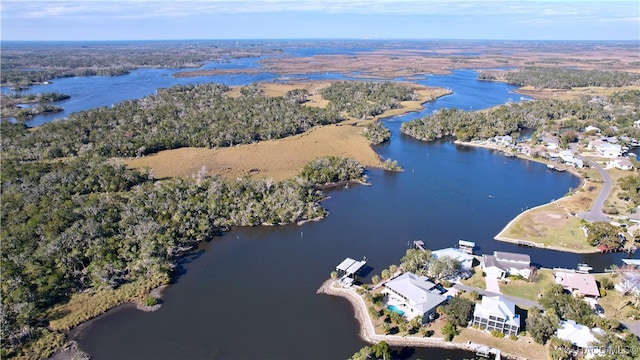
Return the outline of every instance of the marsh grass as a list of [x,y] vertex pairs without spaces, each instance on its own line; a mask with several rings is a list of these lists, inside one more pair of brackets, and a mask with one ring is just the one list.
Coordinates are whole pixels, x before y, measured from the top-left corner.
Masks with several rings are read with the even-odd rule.
[[51,309],[48,315],[49,323],[49,328],[55,331],[63,331],[68,330],[107,311],[108,310],[126,302],[136,302],[141,301],[146,298],[151,290],[157,287],[168,283],[168,278],[161,278],[160,277],[121,285],[118,289],[93,289],[83,292],[74,294],[67,303],[58,305]]
[[[402,102],[401,108],[388,111],[373,119],[361,120],[350,119],[334,125],[318,126],[304,133],[280,139],[217,149],[193,148],[184,148],[162,151],[156,154],[122,161],[131,168],[152,168],[155,178],[164,178],[182,176],[191,176],[197,173],[204,167],[210,175],[219,175],[231,179],[246,176],[256,179],[267,178],[282,180],[295,177],[305,164],[319,157],[334,156],[353,158],[366,167],[375,168],[382,168],[382,162],[379,156],[372,148],[368,140],[361,135],[366,125],[377,119],[421,109],[423,103],[449,93],[448,89],[415,87],[415,91],[419,94],[418,100]],[[328,86],[328,82],[315,82],[311,84],[264,84],[264,92],[271,96],[277,96],[296,88],[309,88],[311,100],[304,106],[323,106],[324,101],[316,94],[321,86]]]

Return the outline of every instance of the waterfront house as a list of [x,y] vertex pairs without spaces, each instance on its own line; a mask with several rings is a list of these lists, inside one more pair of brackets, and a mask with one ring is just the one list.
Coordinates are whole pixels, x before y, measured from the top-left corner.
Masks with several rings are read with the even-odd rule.
[[481,265],[482,269],[487,276],[492,276],[498,278],[503,278],[512,275],[518,275],[526,279],[530,277],[531,273],[530,256],[525,254],[495,251],[493,255],[483,255]]
[[515,313],[515,304],[512,303],[499,296],[483,296],[481,303],[475,305],[473,316],[473,325],[485,330],[491,331],[495,330],[501,332],[506,335],[518,335],[521,325],[519,315]]
[[550,150],[554,150],[558,148],[560,143],[558,138],[557,137],[549,136],[542,136],[541,139],[542,142],[545,147]]
[[489,138],[489,142],[493,142],[495,143],[499,146],[504,146],[509,147],[513,145],[513,138],[509,135],[505,135],[503,136],[496,136],[490,139]]
[[577,168],[582,168],[583,166],[583,161],[581,158],[575,157],[572,151],[568,150],[563,150],[559,152],[559,156],[565,164],[573,166]]
[[595,147],[595,149],[599,156],[607,158],[616,158],[621,157],[623,152],[622,150],[622,146],[618,144],[613,144],[609,142],[603,142],[603,143]]
[[596,298],[600,296],[599,290],[594,276],[590,274],[581,273],[568,269],[556,269],[554,272],[555,282],[563,286],[568,291],[577,296],[592,297]]
[[446,257],[456,260],[461,264],[461,270],[471,270],[473,266],[473,262],[474,258],[473,256],[465,252],[460,249],[454,248],[443,248],[445,249],[436,250],[431,253],[434,258],[439,259]]
[[603,330],[597,328],[592,329],[587,326],[579,324],[572,320],[561,321],[556,334],[558,338],[569,341],[577,349],[584,351],[586,350],[594,356],[598,342],[594,334],[603,334]]
[[435,309],[446,301],[446,297],[442,296],[440,291],[433,282],[426,277],[416,275],[412,273],[404,273],[404,274],[387,282],[383,291],[389,298],[388,302],[398,302],[407,317],[410,318],[417,316],[422,316],[423,322],[426,322],[435,316]]

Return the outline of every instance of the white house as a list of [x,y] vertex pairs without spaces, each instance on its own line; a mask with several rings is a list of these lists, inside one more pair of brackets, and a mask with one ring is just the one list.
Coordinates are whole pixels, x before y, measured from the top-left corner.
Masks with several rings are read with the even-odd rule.
[[495,142],[497,145],[502,146],[511,146],[513,143],[513,138],[509,135],[506,135],[502,136],[496,136],[489,140]]
[[442,296],[435,284],[426,277],[422,276],[418,276],[412,273],[404,273],[404,274],[387,282],[383,291],[389,296],[390,301],[399,302],[403,311],[408,311],[407,317],[421,316],[424,322],[428,321],[431,315],[435,313],[435,308],[446,301],[446,297]]
[[440,259],[444,257],[449,257],[460,262],[462,270],[471,270],[473,266],[472,266],[474,258],[473,256],[457,248],[453,248],[449,247],[451,248],[446,248],[438,250],[432,251],[432,256],[437,259]]
[[633,165],[629,159],[621,156],[614,159],[611,159],[607,164],[607,168],[614,168],[622,170],[633,170]]
[[582,168],[583,166],[583,160],[580,158],[575,157],[572,151],[568,150],[561,150],[558,155],[562,160],[565,164],[571,165],[577,168]]
[[526,279],[530,277],[531,273],[530,256],[525,254],[495,251],[493,255],[483,255],[481,265],[483,270],[487,276],[492,276],[498,278],[503,278],[510,275],[519,275]]
[[515,305],[499,296],[489,297],[491,296],[483,296],[481,304],[476,304],[473,316],[473,325],[489,331],[496,330],[501,332],[508,336],[518,334],[521,326],[519,315],[515,313]]
[[601,130],[597,127],[589,125],[583,129],[583,132],[586,133],[590,132],[599,133]]
[[596,152],[602,157],[609,158],[617,158],[622,156],[623,151],[622,146],[618,144],[614,144],[607,142],[603,142],[603,143],[595,147]]
[[587,326],[579,324],[572,320],[560,321],[560,326],[557,331],[557,337],[563,340],[570,341],[576,348],[584,350],[588,348],[590,353],[595,356],[594,352],[597,348],[597,340],[594,334],[602,334],[603,332],[601,329],[597,328],[592,329]]

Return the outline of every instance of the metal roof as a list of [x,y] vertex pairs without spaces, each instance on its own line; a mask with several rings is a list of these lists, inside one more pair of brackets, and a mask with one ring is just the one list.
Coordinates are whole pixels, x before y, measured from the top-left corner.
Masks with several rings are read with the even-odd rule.
[[341,262],[336,268],[338,270],[343,271],[347,274],[350,275],[354,274],[363,267],[366,263],[366,261],[358,261],[351,258],[347,258]]

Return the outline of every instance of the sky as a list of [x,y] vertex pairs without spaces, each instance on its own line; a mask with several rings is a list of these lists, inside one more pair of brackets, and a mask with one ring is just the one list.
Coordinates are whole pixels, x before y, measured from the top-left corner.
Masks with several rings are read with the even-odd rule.
[[0,40],[153,40],[206,39],[485,39],[518,40],[640,40],[640,2],[636,0],[505,0],[483,1],[457,0],[172,0],[105,0],[0,0]]

